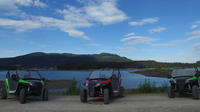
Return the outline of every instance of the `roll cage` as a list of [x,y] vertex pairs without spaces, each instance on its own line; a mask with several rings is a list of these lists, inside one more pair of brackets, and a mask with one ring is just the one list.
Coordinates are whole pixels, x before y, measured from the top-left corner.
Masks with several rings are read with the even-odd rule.
[[[91,78],[91,76],[95,74],[92,73],[96,71],[93,71],[90,73],[88,78],[86,78],[91,80],[100,79],[106,79],[110,78],[114,75],[118,77],[119,78],[121,78],[121,73],[119,69],[102,69],[97,71],[99,71],[98,77],[94,78]],[[112,72],[110,75],[109,73],[110,77],[100,77],[102,76],[102,72],[106,71],[110,71],[108,70],[112,70]],[[116,72],[117,72],[117,73],[116,74]]]
[[[191,70],[185,70],[185,69],[177,69],[172,72],[171,76],[172,78],[186,77],[187,78],[187,77],[193,77],[193,76],[199,77],[200,76],[199,71],[197,67],[194,67],[194,71]],[[173,75],[176,74],[176,73],[180,75]],[[193,72],[192,74],[191,72]],[[175,72],[175,73],[174,72]],[[179,73],[178,73],[179,72]],[[184,72],[185,72],[185,73]],[[189,73],[190,72],[190,73]],[[181,75],[180,74],[181,74]],[[188,75],[189,74],[189,75]]]
[[[14,74],[13,70],[11,75],[11,71],[8,71],[6,75],[6,78],[11,78],[20,79],[18,78],[27,79],[34,79],[32,80],[37,79],[39,80],[43,78],[42,77],[38,70],[16,70]],[[34,71],[36,73],[35,76],[36,74],[40,77],[38,78],[30,78],[20,77],[20,75],[19,71],[22,71],[27,73],[27,74],[23,76],[31,76]]]

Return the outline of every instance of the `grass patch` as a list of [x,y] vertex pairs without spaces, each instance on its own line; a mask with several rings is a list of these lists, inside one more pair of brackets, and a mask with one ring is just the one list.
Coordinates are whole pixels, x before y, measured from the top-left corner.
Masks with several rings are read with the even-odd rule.
[[63,95],[71,96],[74,95],[79,95],[80,93],[80,88],[77,88],[77,81],[74,80],[71,84],[67,89],[64,93],[63,91]]
[[156,87],[156,83],[154,82],[149,81],[151,80],[145,80],[145,82],[141,84],[140,84],[138,89],[130,89],[125,91],[125,94],[133,94],[148,93],[163,93],[167,92],[167,85],[168,87],[167,83],[165,83],[160,87]]
[[[167,83],[163,83],[161,87],[156,87],[156,83],[154,82],[149,81],[151,80],[145,80],[145,82],[140,84],[138,89],[129,89],[125,90],[125,94],[135,94],[150,93],[163,93],[167,92],[168,83],[167,85]],[[80,95],[80,88],[77,88],[77,81],[73,81],[72,83],[64,93],[63,91],[63,95],[71,96],[76,95]]]

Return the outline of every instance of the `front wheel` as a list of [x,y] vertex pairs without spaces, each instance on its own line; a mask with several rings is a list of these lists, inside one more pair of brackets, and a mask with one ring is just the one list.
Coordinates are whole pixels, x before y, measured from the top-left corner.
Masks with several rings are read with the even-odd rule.
[[169,85],[168,90],[168,97],[170,98],[174,98],[175,97],[175,93],[171,85],[170,87]]
[[80,92],[80,98],[81,102],[85,103],[86,101],[87,103],[87,90],[86,90],[82,88]]
[[124,97],[124,91],[125,91],[124,87],[120,87],[120,93],[119,97]]
[[104,104],[109,104],[109,89],[104,89]]
[[48,90],[49,89],[45,88],[43,94],[43,98],[42,96],[43,101],[48,101]]
[[192,86],[192,94],[194,99],[199,99],[199,89],[197,85],[193,85],[195,86]]
[[1,99],[7,99],[7,94],[5,86],[2,86],[1,91]]
[[26,89],[24,88],[23,87],[20,91],[19,99],[21,104],[24,104],[26,101]]

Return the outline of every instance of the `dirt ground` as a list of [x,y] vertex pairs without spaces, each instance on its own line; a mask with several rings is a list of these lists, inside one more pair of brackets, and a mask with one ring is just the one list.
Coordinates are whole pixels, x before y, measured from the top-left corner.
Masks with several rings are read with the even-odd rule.
[[88,102],[89,103],[81,103],[79,97],[80,96],[50,96],[50,97],[49,101],[42,101],[39,99],[29,99],[26,104],[21,104],[14,98],[10,98],[6,100],[0,100],[0,112],[199,112],[200,106],[200,100],[195,100],[190,97],[177,97],[173,99],[169,99],[166,94],[139,94],[137,95],[128,95],[122,98],[117,98],[113,99],[109,105],[104,105],[102,99],[98,99],[90,98]]

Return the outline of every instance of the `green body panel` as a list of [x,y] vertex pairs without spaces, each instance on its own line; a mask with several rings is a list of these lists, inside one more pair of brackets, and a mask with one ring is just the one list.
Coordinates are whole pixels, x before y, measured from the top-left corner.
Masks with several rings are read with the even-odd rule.
[[187,81],[196,80],[197,78],[198,77],[194,76],[188,79],[187,80]]
[[9,82],[8,84],[8,79],[6,77],[5,82],[6,92],[9,93],[15,93],[18,87],[19,82],[20,83],[28,84],[32,84],[32,82],[20,79],[18,80],[18,84],[16,86],[17,86],[16,90],[12,91],[10,91]]
[[5,82],[6,92],[9,93],[10,89],[9,88],[8,79],[6,77]]
[[173,78],[170,78],[171,81],[175,82],[177,81]]
[[[186,81],[188,82],[192,80],[196,80],[199,79],[195,76],[192,77],[187,79]],[[170,78],[171,81],[176,82],[176,79],[172,78]]]
[[[15,93],[16,91],[17,90],[11,91],[9,85],[7,77],[5,81],[6,91],[8,93]],[[17,85],[18,87],[18,84]]]
[[[193,76],[193,77],[188,78],[186,81],[186,83],[189,83],[191,81],[200,79],[200,77]],[[190,88],[184,88],[188,91],[183,93],[189,94],[192,94],[191,90],[192,92],[192,89]],[[172,81],[176,83],[176,79],[174,78],[170,78],[170,81]],[[173,90],[176,91],[176,89]]]
[[19,83],[31,84],[31,82],[29,81],[24,80],[20,79],[19,78]]

